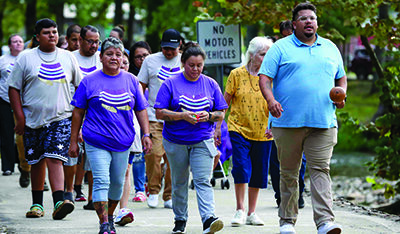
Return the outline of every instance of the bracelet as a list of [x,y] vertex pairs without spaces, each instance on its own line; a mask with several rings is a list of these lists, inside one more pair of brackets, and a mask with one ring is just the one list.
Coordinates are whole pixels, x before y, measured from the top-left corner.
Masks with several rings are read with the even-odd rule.
[[211,121],[212,115],[212,114],[213,113],[209,112],[208,111],[209,117],[208,121]]

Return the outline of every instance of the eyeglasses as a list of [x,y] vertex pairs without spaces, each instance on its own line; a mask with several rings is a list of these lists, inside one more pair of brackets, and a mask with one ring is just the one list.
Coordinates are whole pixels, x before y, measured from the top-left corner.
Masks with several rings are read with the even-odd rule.
[[298,21],[305,22],[308,20],[311,21],[317,21],[317,17],[315,16],[299,16],[297,19]]
[[90,45],[96,44],[97,45],[101,45],[101,41],[99,40],[95,41],[93,40],[84,38],[83,40],[84,40]]
[[144,59],[150,54],[142,54],[144,55],[140,55],[134,56],[134,59],[139,60]]

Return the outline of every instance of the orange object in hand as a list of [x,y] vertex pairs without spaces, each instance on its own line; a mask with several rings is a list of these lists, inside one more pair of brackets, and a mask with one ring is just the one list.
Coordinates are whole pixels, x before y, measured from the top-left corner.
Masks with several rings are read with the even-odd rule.
[[333,102],[340,103],[344,101],[346,97],[346,93],[344,89],[341,87],[333,87],[330,92],[330,98]]

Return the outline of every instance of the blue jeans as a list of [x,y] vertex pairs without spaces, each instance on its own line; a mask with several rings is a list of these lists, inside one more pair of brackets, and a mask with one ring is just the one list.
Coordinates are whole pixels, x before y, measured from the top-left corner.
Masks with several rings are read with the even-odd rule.
[[85,142],[85,147],[88,159],[90,163],[92,171],[93,177],[93,202],[108,201],[109,199],[119,201],[122,195],[125,177],[126,172],[128,163],[129,149],[123,152],[118,152],[110,151],[98,148],[91,145]]
[[[269,169],[271,177],[272,186],[275,193],[275,199],[279,199],[279,201],[281,197],[280,194],[280,166],[277,155],[277,148],[275,142],[273,141],[270,157],[270,162]],[[301,196],[304,191],[305,186],[304,182],[304,178],[306,169],[306,158],[304,154],[305,153],[303,153],[300,171],[299,172],[299,195]]]
[[145,165],[144,154],[142,153],[132,153],[131,151],[130,156],[130,157],[134,157],[132,159],[132,169],[134,184],[136,194],[138,192],[144,192],[145,190],[144,184],[145,182]]
[[214,192],[210,183],[213,167],[214,157],[218,154],[212,138],[193,145],[186,145],[176,144],[163,139],[163,145],[171,168],[172,190],[172,195],[173,211],[175,215],[175,220],[187,221],[188,215],[188,190],[189,168],[192,171],[193,181],[195,187],[199,212],[203,223],[210,217],[214,216],[215,203],[214,198]]

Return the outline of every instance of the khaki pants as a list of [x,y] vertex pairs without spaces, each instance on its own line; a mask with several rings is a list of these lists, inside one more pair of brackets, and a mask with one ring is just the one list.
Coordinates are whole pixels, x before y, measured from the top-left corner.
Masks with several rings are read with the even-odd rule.
[[328,221],[334,221],[334,216],[332,206],[331,180],[329,174],[329,167],[333,149],[337,142],[337,128],[324,129],[314,128],[282,128],[272,127],[272,131],[278,150],[278,158],[280,162],[280,180],[281,202],[279,210],[280,224],[289,223],[295,224],[297,219],[298,209],[299,186],[298,184],[299,172],[303,150],[307,160],[307,166],[310,176],[310,183],[311,197],[314,217],[314,221],[317,227]]
[[164,185],[163,200],[166,201],[171,199],[171,193],[172,189],[171,182],[171,173],[169,164],[162,143],[162,137],[163,123],[150,121],[150,132],[152,136],[153,147],[150,153],[145,155],[146,169],[146,173],[148,180],[148,184],[149,194],[159,194],[161,189],[162,171],[161,158],[167,165],[164,178]]
[[[23,136],[21,135],[16,134],[16,142],[18,153],[19,160],[20,164],[19,163],[21,170],[28,172],[30,172],[31,168],[31,167],[27,162],[25,158],[25,154],[23,140]],[[14,122],[16,122],[16,119],[14,115]]]

